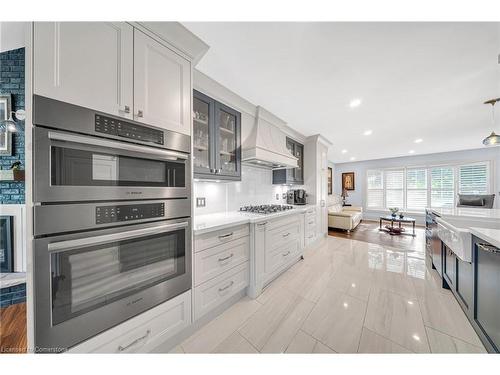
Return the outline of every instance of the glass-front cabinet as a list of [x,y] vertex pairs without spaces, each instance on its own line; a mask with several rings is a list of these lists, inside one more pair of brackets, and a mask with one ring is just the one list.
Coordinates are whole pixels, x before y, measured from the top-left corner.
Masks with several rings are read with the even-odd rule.
[[194,174],[195,178],[233,180],[241,180],[241,114],[233,109],[195,90],[193,94],[193,152]]
[[286,140],[286,145],[287,149],[291,154],[297,158],[298,166],[297,168],[281,169],[273,171],[273,184],[289,184],[302,185],[304,182],[304,172],[303,168],[304,164],[304,146],[292,139],[287,137]]

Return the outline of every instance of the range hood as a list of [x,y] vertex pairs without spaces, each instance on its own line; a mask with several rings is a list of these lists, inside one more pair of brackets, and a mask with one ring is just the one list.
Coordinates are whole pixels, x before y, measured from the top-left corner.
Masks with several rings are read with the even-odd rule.
[[276,123],[281,123],[287,125],[281,120],[280,120],[262,107],[258,106],[256,113],[256,119],[255,124],[249,136],[244,141],[242,147],[242,163],[268,169],[273,169],[298,168],[298,159],[291,154],[286,147],[286,136]]

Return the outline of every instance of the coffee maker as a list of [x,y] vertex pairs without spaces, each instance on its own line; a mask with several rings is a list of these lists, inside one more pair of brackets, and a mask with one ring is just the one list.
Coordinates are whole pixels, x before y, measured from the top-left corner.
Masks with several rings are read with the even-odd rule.
[[287,204],[294,205],[305,205],[306,203],[306,199],[307,195],[305,190],[303,189],[292,189],[287,192]]

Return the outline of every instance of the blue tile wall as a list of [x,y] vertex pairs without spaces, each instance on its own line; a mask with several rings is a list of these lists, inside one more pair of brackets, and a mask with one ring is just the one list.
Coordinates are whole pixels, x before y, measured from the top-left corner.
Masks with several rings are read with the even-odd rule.
[[[25,49],[22,48],[0,53],[0,93],[10,93],[12,96],[12,110],[25,109]],[[25,204],[25,186],[24,182],[6,182],[0,181],[0,203],[5,204]],[[17,161],[21,161],[21,169],[25,169],[25,141],[24,132],[13,133],[13,156],[0,156],[0,169],[9,169],[12,164]]]
[[0,289],[0,308],[8,307],[8,306],[20,303],[26,302],[26,283]]

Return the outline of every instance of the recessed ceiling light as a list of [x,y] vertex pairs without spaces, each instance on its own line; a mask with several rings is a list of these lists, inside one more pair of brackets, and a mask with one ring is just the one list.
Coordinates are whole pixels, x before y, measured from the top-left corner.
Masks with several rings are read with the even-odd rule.
[[354,157],[351,157],[350,160],[353,161],[357,158]]
[[419,143],[423,142],[423,139],[422,138],[418,138],[416,139],[415,139],[414,143]]
[[363,101],[359,98],[354,98],[356,99],[352,99],[349,103],[349,107],[351,108],[355,108],[360,106],[362,102]]
[[372,134],[374,132],[371,130],[367,130],[363,132],[363,135],[368,136]]
[[411,150],[410,149],[409,154],[414,154],[415,152],[415,150]]
[[346,151],[348,150],[344,149],[341,151],[343,155],[344,154],[348,152]]

